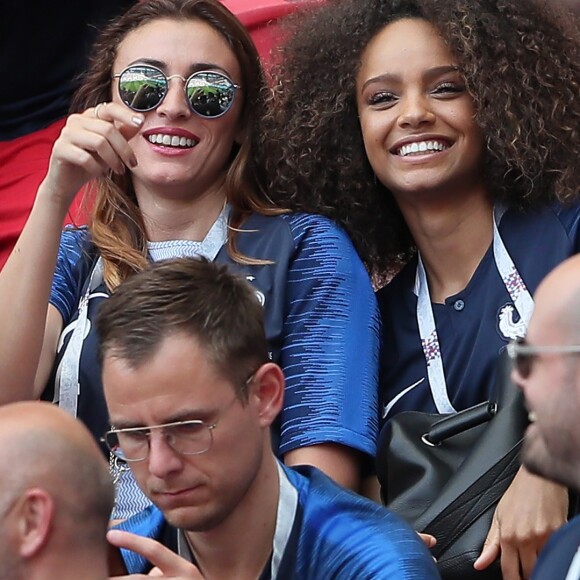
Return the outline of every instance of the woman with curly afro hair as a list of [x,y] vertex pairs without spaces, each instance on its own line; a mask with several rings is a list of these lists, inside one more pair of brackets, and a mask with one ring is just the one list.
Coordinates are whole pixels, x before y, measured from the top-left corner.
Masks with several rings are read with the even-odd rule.
[[[557,19],[556,9],[528,0],[329,0],[293,28],[277,72],[262,152],[269,176],[269,193],[280,205],[327,214],[344,226],[377,282],[397,275],[378,294],[383,326],[382,382],[383,420],[405,410],[450,413],[490,399],[495,381],[495,361],[509,341],[525,335],[537,284],[558,263],[580,250],[580,207],[577,202],[580,150],[580,54],[576,21]],[[500,556],[504,579],[529,577],[538,551],[552,530],[565,522],[568,500],[566,490],[534,477],[522,468],[498,505],[485,547],[475,566],[485,569]]]

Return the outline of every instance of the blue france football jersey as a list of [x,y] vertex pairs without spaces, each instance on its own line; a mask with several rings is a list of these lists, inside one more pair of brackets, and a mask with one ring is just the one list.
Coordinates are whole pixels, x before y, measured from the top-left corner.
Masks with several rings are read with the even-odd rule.
[[[409,526],[387,509],[340,487],[314,467],[283,468],[290,483],[297,492],[297,510],[292,513],[279,513],[281,519],[294,518],[291,532],[283,547],[280,562],[275,573],[271,573],[271,561],[267,563],[259,580],[293,580],[353,580],[430,580],[440,578],[432,557],[419,537]],[[178,531],[167,524],[158,508],[152,507],[117,526],[121,529],[156,539],[176,551]],[[122,550],[128,573],[147,573],[151,566],[145,559],[135,553]]]
[[[449,398],[455,409],[461,410],[492,397],[495,381],[495,363],[500,352],[521,330],[522,323],[500,276],[490,247],[466,288],[441,304],[432,304]],[[377,292],[383,327],[383,342],[381,356],[381,394],[384,419],[404,410],[436,412],[430,388],[417,322],[417,297],[413,292],[417,262],[415,258],[384,288]],[[499,224],[499,231],[509,254],[532,296],[544,276],[566,258],[580,251],[580,205],[565,207],[555,205],[539,211],[524,213],[513,210],[506,211]]]
[[[232,272],[245,278],[254,288],[264,306],[266,333],[273,360],[282,367],[286,379],[285,402],[280,419],[274,431],[275,449],[280,456],[296,448],[325,443],[337,443],[359,450],[370,457],[374,457],[378,427],[378,388],[379,318],[377,304],[368,275],[352,244],[343,230],[327,218],[308,214],[288,214],[276,217],[267,217],[254,214],[246,220],[236,240],[237,249],[244,255],[271,263],[260,265],[239,264],[230,259],[224,246],[215,261],[225,263]],[[83,293],[84,284],[96,257],[86,229],[64,231],[50,301],[61,313],[65,328],[57,357],[58,364],[76,320],[78,303]],[[78,414],[98,439],[108,428],[108,419],[102,390],[100,366],[97,358],[98,342],[93,325],[100,303],[109,296],[106,287],[102,284],[89,296],[88,333],[83,346],[80,364],[80,392]],[[53,388],[49,388],[44,397],[52,400]]]

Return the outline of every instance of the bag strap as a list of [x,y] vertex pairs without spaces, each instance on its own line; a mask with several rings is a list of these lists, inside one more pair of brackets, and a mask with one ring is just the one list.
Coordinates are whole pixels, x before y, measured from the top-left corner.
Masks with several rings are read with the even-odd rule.
[[489,470],[462,493],[431,521],[419,530],[437,537],[438,541],[435,547],[431,550],[435,558],[440,557],[472,524],[501,498],[511,483],[514,476],[520,466],[519,454],[522,443],[521,440]]

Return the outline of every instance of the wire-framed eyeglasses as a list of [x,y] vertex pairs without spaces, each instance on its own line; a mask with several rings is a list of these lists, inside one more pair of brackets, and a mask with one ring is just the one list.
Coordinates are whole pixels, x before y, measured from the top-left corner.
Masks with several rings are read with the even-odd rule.
[[[172,422],[148,427],[132,427],[119,429],[113,428],[105,433],[101,440],[115,457],[126,462],[136,462],[145,460],[149,454],[151,437],[153,433],[159,433],[165,442],[176,452],[183,455],[199,455],[208,451],[213,443],[213,432],[225,414],[240,397],[237,393],[232,400],[220,411],[220,417],[211,424],[199,419]],[[244,382],[245,386],[255,378],[255,371]]]
[[513,362],[518,374],[524,379],[528,378],[531,373],[535,359],[542,354],[560,354],[565,355],[580,354],[580,345],[530,345],[525,338],[519,338],[507,344],[507,351],[508,355]]

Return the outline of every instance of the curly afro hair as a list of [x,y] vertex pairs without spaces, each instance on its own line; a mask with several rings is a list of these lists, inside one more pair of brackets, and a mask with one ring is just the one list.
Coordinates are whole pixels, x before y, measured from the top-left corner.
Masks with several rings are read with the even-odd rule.
[[405,17],[423,18],[435,26],[459,62],[476,109],[476,119],[486,140],[485,173],[489,192],[508,207],[529,208],[557,200],[565,203],[575,198],[579,182],[580,152],[580,56],[577,20],[571,15],[566,21],[559,19],[554,6],[528,0],[330,0],[309,10],[290,23],[288,41],[282,49],[263,129],[259,151],[267,176],[269,194],[278,206],[327,215],[345,227],[370,272],[381,277],[398,269],[415,251],[414,243],[391,193],[378,183],[366,157],[357,116],[355,81],[362,53],[369,42],[387,24]]

